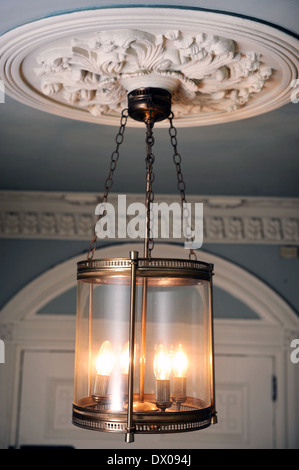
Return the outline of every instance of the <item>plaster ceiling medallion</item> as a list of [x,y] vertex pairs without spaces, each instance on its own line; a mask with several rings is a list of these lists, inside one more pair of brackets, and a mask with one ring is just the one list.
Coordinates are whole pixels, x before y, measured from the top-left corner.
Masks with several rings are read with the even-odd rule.
[[[0,69],[7,94],[26,104],[47,112],[74,119],[103,124],[118,125],[121,112],[127,105],[127,93],[139,87],[154,87],[166,89],[172,94],[172,108],[177,126],[198,126],[233,121],[258,115],[275,109],[290,102],[292,82],[298,78],[298,40],[271,26],[238,17],[205,11],[156,8],[119,8],[82,11],[50,17],[17,28],[0,37]],[[143,126],[138,122],[130,119],[129,126]],[[163,127],[168,124],[163,122],[156,125]]]

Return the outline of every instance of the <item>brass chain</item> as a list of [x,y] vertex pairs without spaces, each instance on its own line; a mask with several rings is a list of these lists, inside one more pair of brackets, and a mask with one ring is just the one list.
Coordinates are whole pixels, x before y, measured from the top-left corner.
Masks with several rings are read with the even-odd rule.
[[[181,163],[182,159],[177,149],[177,131],[173,124],[173,120],[174,116],[172,111],[169,116],[170,125],[169,132],[171,143],[174,151],[173,158],[174,163],[176,168],[178,185],[178,189],[180,193],[181,198],[181,202],[183,213],[183,218],[184,216],[188,222],[189,216],[189,211],[186,205],[187,203],[185,191],[186,191],[186,185],[183,176],[181,168]],[[192,226],[186,224],[185,231],[185,237],[188,242],[192,241],[191,235],[192,231]],[[189,259],[193,259],[197,260],[196,254],[192,248],[190,248],[189,253]],[[190,238],[187,233],[189,229]]]
[[[113,185],[113,177],[119,158],[119,147],[122,143],[124,138],[124,134],[128,117],[129,115],[127,109],[124,109],[121,114],[120,125],[119,130],[115,138],[116,146],[115,150],[112,152],[110,165],[108,177],[105,181],[104,191],[101,203],[104,204],[107,202],[109,192]],[[94,235],[89,245],[89,250],[87,256],[88,261],[93,259],[94,253],[96,249],[96,244],[97,236],[94,231]],[[102,212],[104,213],[98,216],[98,222],[103,216],[105,211]]]
[[[146,250],[148,259],[151,259],[151,253],[154,247],[153,231],[152,204],[154,201],[154,194],[152,186],[154,178],[153,166],[155,159],[152,149],[154,144],[153,129],[153,125],[150,117],[146,123],[146,200],[147,222],[146,231],[147,229]],[[124,138],[124,134],[128,117],[128,109],[122,111],[119,130],[115,139],[116,143],[116,147],[111,156],[111,161],[108,176],[105,181],[105,188],[102,200],[102,204],[106,203],[108,199],[108,195],[113,185],[113,177],[119,158],[119,147],[122,143]],[[177,131],[173,124],[173,113],[171,112],[169,119],[170,123],[169,134],[174,151],[173,158],[176,168],[178,183],[178,188],[180,192],[183,214],[187,219],[190,211],[182,205],[187,203],[185,192],[186,187],[181,168],[181,156],[177,150]],[[90,260],[93,258],[96,247],[96,243],[97,237],[95,232],[89,246],[89,250],[86,259]],[[190,249],[189,259],[197,258],[196,254],[193,249]],[[186,230],[192,230],[190,225],[186,225]],[[191,237],[186,236],[187,241],[191,241]],[[103,214],[99,215],[98,220],[105,214],[103,210]]]
[[150,261],[151,257],[151,253],[154,247],[153,230],[152,204],[154,201],[154,194],[152,186],[154,179],[153,165],[155,160],[154,154],[152,152],[152,148],[154,144],[153,129],[153,125],[150,117],[146,123],[146,188],[146,202],[147,218],[146,216],[147,224],[146,252],[146,256]]

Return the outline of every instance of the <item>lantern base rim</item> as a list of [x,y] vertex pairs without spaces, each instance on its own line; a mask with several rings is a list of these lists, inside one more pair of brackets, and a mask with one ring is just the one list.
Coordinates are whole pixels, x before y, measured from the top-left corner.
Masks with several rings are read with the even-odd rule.
[[[162,412],[158,410],[145,412],[147,411],[134,412],[134,433],[139,434],[160,434],[185,432],[199,430],[208,427],[212,424],[212,408],[209,406],[204,408],[188,411],[176,411],[174,410]],[[127,432],[127,411],[121,411],[95,410],[73,403],[73,416],[72,421],[75,426],[91,430],[106,432],[119,433],[123,434]]]

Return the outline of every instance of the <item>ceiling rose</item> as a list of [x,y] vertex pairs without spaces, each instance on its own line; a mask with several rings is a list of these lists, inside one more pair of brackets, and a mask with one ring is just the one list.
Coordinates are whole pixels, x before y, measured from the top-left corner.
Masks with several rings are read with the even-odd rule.
[[[74,119],[103,124],[118,125],[121,112],[127,105],[127,93],[139,87],[155,87],[167,89],[172,93],[172,108],[177,126],[200,126],[233,121],[250,117],[270,111],[290,102],[292,82],[298,78],[298,40],[274,27],[235,16],[198,10],[159,8],[117,8],[82,11],[54,16],[24,25],[7,33],[0,38],[0,71],[8,95],[28,105],[47,112]],[[143,125],[131,119],[128,125],[135,126]],[[163,122],[156,126],[166,126]]]

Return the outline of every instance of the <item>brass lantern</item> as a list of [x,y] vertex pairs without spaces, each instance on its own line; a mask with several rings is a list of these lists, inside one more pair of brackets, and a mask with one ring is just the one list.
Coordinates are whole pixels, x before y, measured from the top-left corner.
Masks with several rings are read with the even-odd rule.
[[112,184],[112,177],[118,158],[118,147],[122,141],[127,117],[143,121],[146,125],[147,152],[146,156],[147,182],[146,198],[147,220],[143,255],[131,250],[126,258],[94,259],[96,236],[92,240],[87,259],[78,263],[77,277],[78,281],[75,368],[75,386],[73,408],[73,423],[82,428],[115,433],[124,433],[126,442],[134,442],[134,434],[173,433],[203,429],[216,422],[214,379],[212,293],[213,266],[197,260],[192,247],[188,259],[165,259],[152,257],[153,242],[150,212],[153,199],[152,183],[154,157],[152,153],[153,139],[152,131],[155,121],[170,118],[170,133],[182,202],[185,201],[184,183],[181,176],[180,161],[170,107],[171,97],[167,91],[158,89],[139,89],[128,95],[128,109],[122,113],[120,129],[116,140],[117,148],[112,154],[110,172],[105,184],[104,204]]

